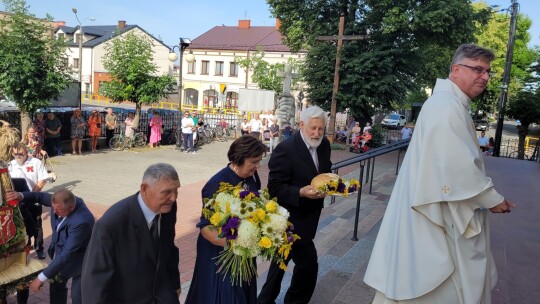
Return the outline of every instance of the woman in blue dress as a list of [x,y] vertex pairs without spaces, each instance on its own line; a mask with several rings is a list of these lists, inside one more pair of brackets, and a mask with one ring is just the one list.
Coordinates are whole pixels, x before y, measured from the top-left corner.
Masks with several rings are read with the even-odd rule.
[[[256,303],[257,295],[256,277],[254,276],[251,281],[232,286],[230,276],[217,273],[216,258],[222,251],[225,244],[225,238],[218,238],[217,229],[202,215],[197,226],[200,230],[197,242],[197,254],[193,276],[188,294],[186,298],[186,304],[243,304]],[[228,153],[229,164],[212,177],[202,189],[202,198],[212,198],[219,188],[220,183],[224,182],[234,185],[241,183],[251,191],[259,191],[261,184],[257,172],[263,156],[266,152],[266,146],[260,141],[252,136],[244,135],[233,142],[230,147]]]

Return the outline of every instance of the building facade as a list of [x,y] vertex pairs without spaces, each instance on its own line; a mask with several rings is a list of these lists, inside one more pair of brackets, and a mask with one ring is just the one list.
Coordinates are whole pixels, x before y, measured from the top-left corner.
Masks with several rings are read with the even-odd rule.
[[[95,95],[99,94],[99,89],[102,84],[111,78],[103,66],[102,59],[105,53],[105,47],[107,43],[119,35],[124,35],[130,32],[133,32],[138,35],[149,37],[152,41],[154,58],[154,62],[158,68],[158,74],[172,74],[173,70],[173,63],[168,60],[168,55],[171,49],[160,40],[149,34],[143,29],[136,25],[129,25],[124,21],[119,21],[117,25],[112,25],[73,27],[65,26],[64,22],[59,23],[55,31],[55,35],[57,39],[63,37],[68,43],[67,53],[68,57],[68,65],[72,66],[75,73],[73,77],[78,80],[79,76],[79,64],[81,64],[82,71],[81,76],[83,98],[90,98],[90,95]],[[79,55],[79,39],[82,39],[82,56]]]
[[[193,40],[189,48],[184,51],[184,59],[190,52],[194,55],[195,61],[190,63],[184,61],[182,65],[182,82],[183,86],[182,107],[190,109],[234,109],[238,106],[239,88],[257,89],[258,85],[251,81],[251,71],[246,71],[236,62],[238,58],[244,59],[249,57],[260,49],[264,51],[264,60],[271,64],[287,62],[288,58],[303,60],[306,55],[305,50],[294,54],[282,41],[282,36],[279,31],[279,19],[274,26],[251,26],[250,20],[239,20],[238,26],[217,26],[204,33]],[[170,102],[178,102],[178,96],[170,96]],[[178,67],[175,65],[175,73],[178,78]]]

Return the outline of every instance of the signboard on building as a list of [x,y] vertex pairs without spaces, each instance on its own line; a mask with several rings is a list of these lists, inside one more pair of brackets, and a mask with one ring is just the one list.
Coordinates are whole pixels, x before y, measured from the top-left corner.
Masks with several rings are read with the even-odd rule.
[[239,88],[238,106],[238,110],[245,112],[251,112],[272,111],[274,110],[275,100],[275,92],[268,90],[251,89]]

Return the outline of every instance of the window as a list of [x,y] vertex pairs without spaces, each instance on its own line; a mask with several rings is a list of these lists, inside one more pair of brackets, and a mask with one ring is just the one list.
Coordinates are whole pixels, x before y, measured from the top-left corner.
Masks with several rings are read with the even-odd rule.
[[194,74],[196,73],[195,69],[196,65],[196,61],[192,61],[194,62],[188,63],[188,67],[187,72],[189,74]]
[[226,99],[226,103],[225,107],[228,108],[237,108],[238,102],[238,93],[234,92],[227,92]]
[[218,100],[217,96],[218,97],[217,91],[216,91],[212,89],[208,90],[205,90],[203,93],[203,99],[204,107],[214,107],[214,109],[217,105]]
[[238,64],[235,62],[230,62],[230,72],[229,76],[233,77],[237,77],[238,75]]
[[215,71],[215,75],[223,75],[223,71],[224,63],[223,61],[216,61]]
[[74,58],[73,60],[73,64],[74,68],[78,69],[79,67],[79,58]]
[[202,61],[201,70],[201,74],[204,75],[208,75],[209,73],[209,61]]
[[186,91],[185,92],[184,105],[188,105],[197,107],[198,105],[198,97],[199,93],[198,90],[189,88],[184,90]]

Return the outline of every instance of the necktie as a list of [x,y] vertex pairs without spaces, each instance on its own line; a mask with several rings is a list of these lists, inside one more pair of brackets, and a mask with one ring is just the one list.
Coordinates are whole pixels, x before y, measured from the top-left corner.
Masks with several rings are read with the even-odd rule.
[[154,218],[151,224],[150,230],[151,238],[152,236],[153,245],[156,256],[157,257],[159,253],[159,228],[160,220],[160,216],[159,214],[154,217]]
[[309,150],[312,157],[314,163],[317,170],[317,171],[319,170],[318,165],[318,160],[317,156],[316,149],[312,147],[310,147]]

